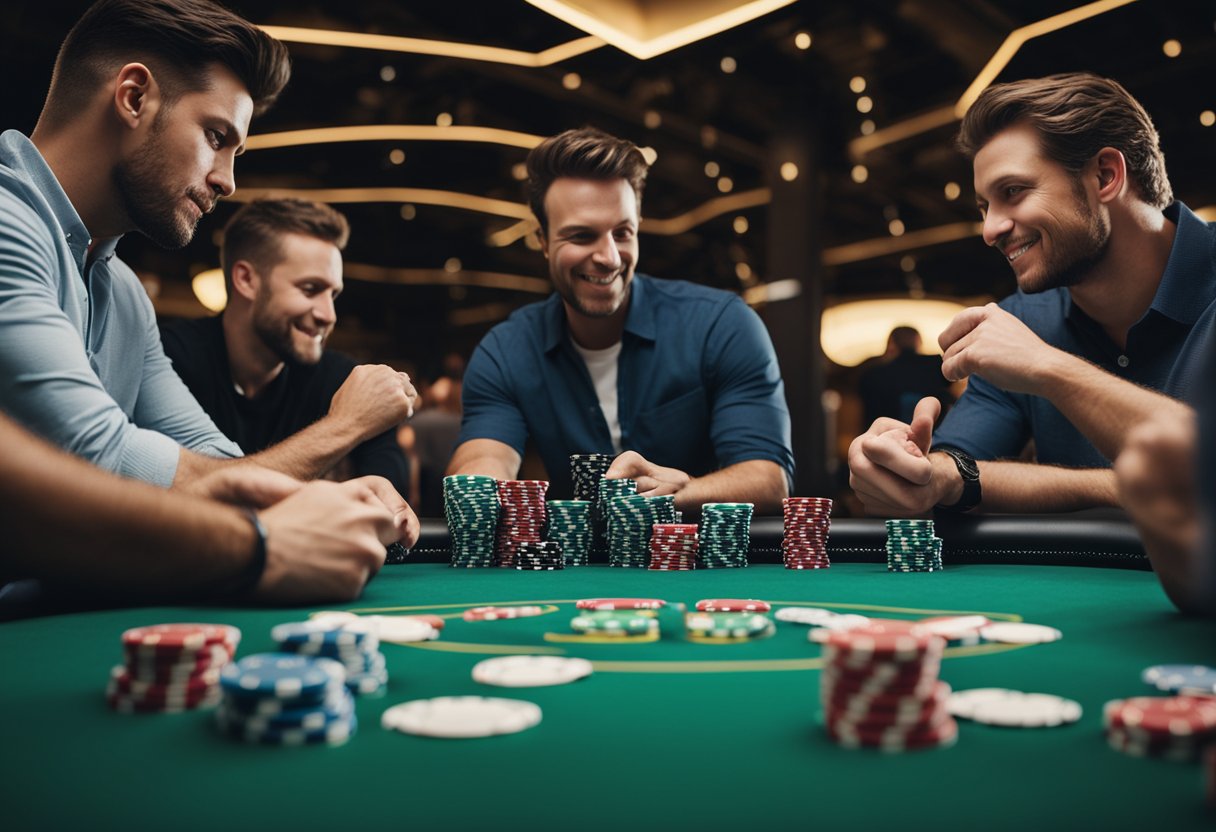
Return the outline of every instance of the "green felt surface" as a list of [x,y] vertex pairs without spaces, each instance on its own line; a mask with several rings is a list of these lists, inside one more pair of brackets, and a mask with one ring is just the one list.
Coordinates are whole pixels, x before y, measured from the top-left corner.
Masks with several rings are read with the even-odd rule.
[[[1205,811],[1199,766],[1130,758],[1105,747],[1100,707],[1111,698],[1147,693],[1138,675],[1150,663],[1216,663],[1216,625],[1175,615],[1149,573],[1114,569],[980,565],[952,567],[939,574],[889,574],[879,565],[839,564],[827,571],[795,573],[774,566],[664,574],[593,566],[544,574],[415,564],[386,568],[352,610],[386,609],[455,614],[472,605],[529,602],[557,603],[558,612],[535,618],[475,623],[451,618],[440,642],[425,648],[384,645],[392,679],[387,697],[358,701],[359,733],[343,748],[280,749],[246,746],[217,736],[207,715],[125,716],[108,712],[102,695],[110,667],[120,661],[119,634],[132,625],[187,620],[223,621],[242,628],[241,655],[271,649],[270,626],[304,617],[311,610],[149,609],[110,611],[10,623],[0,627],[6,670],[0,689],[1,790],[6,829],[467,829],[752,828],[793,821],[799,828],[1004,829],[1212,829],[1216,817]],[[779,624],[776,636],[757,643],[717,645],[686,643],[672,627],[654,644],[580,645],[545,641],[545,632],[568,633],[574,598],[618,595],[660,597],[689,604],[708,597],[751,597],[896,617],[978,611],[1056,626],[1066,635],[1059,643],[946,659],[941,675],[956,689],[991,685],[1058,694],[1079,700],[1086,712],[1078,725],[1048,730],[1013,730],[963,723],[958,745],[948,750],[893,755],[836,748],[823,733],[818,706],[817,648],[800,625]],[[541,725],[518,735],[479,740],[436,740],[382,731],[378,717],[390,705],[413,698],[462,694],[499,695],[534,701],[545,711]],[[595,675],[571,686],[531,689],[486,688],[471,681],[474,662],[515,646],[583,656],[598,663]]]

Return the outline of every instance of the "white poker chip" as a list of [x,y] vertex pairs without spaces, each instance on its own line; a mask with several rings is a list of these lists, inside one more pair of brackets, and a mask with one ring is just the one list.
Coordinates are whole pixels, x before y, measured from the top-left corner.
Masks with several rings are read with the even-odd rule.
[[829,632],[835,632],[846,631],[868,626],[872,623],[870,619],[864,616],[849,614],[838,614],[820,624],[818,628],[812,628],[808,633],[808,641],[822,643],[830,639]]
[[373,626],[377,629],[381,641],[402,644],[438,639],[439,632],[427,622],[407,616],[377,616],[368,616]]
[[410,701],[394,706],[385,711],[381,718],[382,728],[415,735],[443,738],[479,738],[520,732],[540,723],[542,716],[541,708],[533,703],[518,700],[473,696],[456,696]]
[[1025,693],[1017,696],[981,701],[976,705],[972,719],[979,723],[998,726],[1031,728],[1052,727],[1073,723],[1081,719],[1082,709],[1078,702],[1053,695],[1036,693]]
[[837,613],[822,608],[790,606],[778,609],[774,614],[775,619],[782,622],[802,624],[813,626],[823,626],[825,622],[837,617]]
[[491,658],[477,663],[472,670],[472,678],[479,683],[504,687],[535,687],[568,684],[591,675],[593,668],[591,662],[580,658],[549,656],[516,655]]
[[990,620],[986,617],[981,615],[968,615],[930,619],[918,623],[918,627],[927,632],[949,639],[959,639],[974,633],[991,624]]
[[1061,630],[1041,625],[1012,622],[998,622],[985,627],[979,632],[986,641],[1014,644],[1036,644],[1056,641],[1062,638]]
[[310,615],[309,621],[326,627],[335,628],[356,622],[361,617],[354,613],[343,611],[321,611]]
[[957,717],[968,719],[972,719],[977,706],[986,701],[1004,699],[1021,692],[1008,689],[991,687],[989,688],[978,688],[955,691],[950,696],[947,703],[947,708],[950,714]]

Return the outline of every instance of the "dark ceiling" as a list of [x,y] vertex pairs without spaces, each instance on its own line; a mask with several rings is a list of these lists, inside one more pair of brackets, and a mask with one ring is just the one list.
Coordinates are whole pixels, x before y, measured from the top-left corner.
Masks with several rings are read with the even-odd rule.
[[[863,159],[869,178],[855,183],[848,148],[868,117],[880,129],[955,103],[1011,31],[1082,4],[1065,0],[926,0],[823,2],[802,1],[706,40],[642,62],[608,45],[549,67],[529,68],[443,57],[289,43],[295,75],[277,106],[253,125],[253,134],[312,127],[434,123],[445,112],[457,123],[547,135],[581,123],[599,126],[657,150],[644,210],[646,217],[675,217],[723,194],[704,166],[715,161],[738,193],[764,187],[775,160],[769,148],[796,112],[809,117],[809,137],[818,147],[822,226],[818,237],[825,249],[890,236],[888,223],[898,217],[909,233],[976,219],[968,163],[951,150],[952,123],[874,150]],[[455,257],[449,285],[406,285],[349,278],[335,344],[362,357],[401,362],[424,372],[448,348],[468,352],[492,322],[538,294],[462,285],[469,271],[543,277],[542,260],[522,240],[501,248],[487,245],[487,235],[516,221],[467,210],[419,204],[407,221],[398,202],[340,205],[353,224],[348,263],[398,269],[441,271]],[[1117,78],[1143,102],[1158,124],[1177,196],[1196,209],[1216,204],[1216,128],[1200,125],[1200,112],[1216,108],[1216,2],[1142,0],[1025,44],[998,77],[1007,79],[1086,69]],[[521,148],[474,142],[396,141],[322,144],[252,151],[237,162],[238,186],[310,188],[394,187],[431,188],[522,202],[520,185],[511,172],[527,152]],[[455,41],[537,52],[586,35],[520,0],[425,2],[279,2],[248,0],[230,4],[255,22]],[[1013,288],[1009,271],[975,236],[829,267],[823,271],[826,298],[914,292],[962,297],[1002,295]],[[734,289],[791,275],[770,275],[766,206],[725,213],[678,235],[643,234],[641,264],[648,273]],[[5,126],[30,131],[42,103],[57,43],[87,2],[52,0],[4,4],[1,64],[6,83]],[[190,275],[216,264],[215,234],[234,208],[222,205],[183,252],[162,252],[133,234],[119,248],[133,267],[160,278],[159,308],[168,313],[190,312]],[[848,82],[863,76],[874,110],[863,116]],[[1162,50],[1167,39],[1179,40],[1182,53],[1171,59]],[[949,181],[962,185],[962,196],[950,201],[942,190]],[[573,71],[583,79],[578,89],[565,89],[562,78]],[[798,31],[814,36],[809,50],[794,46]],[[732,222],[742,214],[748,231],[737,234]],[[393,149],[405,151],[404,164],[389,161]],[[723,72],[722,58],[734,58],[735,72]]]

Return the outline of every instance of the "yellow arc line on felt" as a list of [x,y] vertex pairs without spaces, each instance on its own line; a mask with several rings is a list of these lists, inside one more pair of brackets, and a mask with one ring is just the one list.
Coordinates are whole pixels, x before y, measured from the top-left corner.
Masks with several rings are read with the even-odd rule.
[[615,636],[608,636],[556,633],[544,633],[544,641],[559,643],[594,644],[628,644],[651,643],[657,641],[660,637],[657,631],[644,634],[639,634]]
[[565,653],[563,649],[539,646],[528,646],[493,644],[477,644],[458,642],[431,641],[425,642],[400,643],[400,646],[443,652],[465,653],[508,654],[544,654],[561,655]]

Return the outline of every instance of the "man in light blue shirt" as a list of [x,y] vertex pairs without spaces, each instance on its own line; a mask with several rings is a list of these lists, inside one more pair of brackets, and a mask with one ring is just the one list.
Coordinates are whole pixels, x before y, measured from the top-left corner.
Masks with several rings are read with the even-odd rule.
[[636,479],[639,494],[673,495],[679,509],[696,512],[707,501],[752,501],[760,513],[779,513],[793,474],[789,416],[776,357],[764,325],[737,295],[681,281],[660,280],[637,273],[639,208],[647,164],[634,144],[586,127],[546,139],[528,157],[530,205],[539,222],[543,251],[556,292],[548,299],[521,309],[489,333],[474,353],[465,375],[462,393],[464,420],[459,445],[449,466],[449,473],[484,474],[507,480],[517,476],[526,440],[536,443],[556,496],[571,496],[569,455],[579,453],[619,454],[606,475]]

